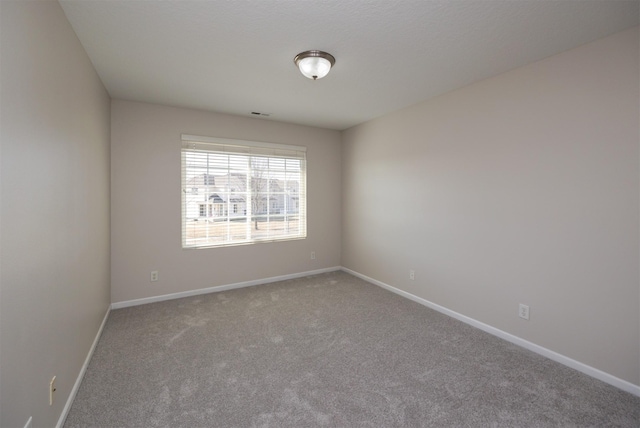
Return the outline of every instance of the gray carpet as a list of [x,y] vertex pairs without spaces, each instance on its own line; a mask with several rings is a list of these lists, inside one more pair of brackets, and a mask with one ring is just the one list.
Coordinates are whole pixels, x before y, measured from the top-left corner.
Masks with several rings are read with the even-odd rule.
[[640,427],[640,399],[599,381],[342,272],[338,272],[112,311],[64,427],[524,427],[573,427]]

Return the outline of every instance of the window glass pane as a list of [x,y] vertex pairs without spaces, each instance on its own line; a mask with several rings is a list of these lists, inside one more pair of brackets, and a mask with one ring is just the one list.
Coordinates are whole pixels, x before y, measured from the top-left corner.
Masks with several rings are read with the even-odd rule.
[[278,146],[277,150],[264,143],[250,143],[245,147],[238,143],[231,144],[189,141],[183,142],[182,169],[182,213],[183,247],[190,247],[244,244],[249,242],[282,239],[296,239],[306,237],[305,200],[305,149],[291,146]]

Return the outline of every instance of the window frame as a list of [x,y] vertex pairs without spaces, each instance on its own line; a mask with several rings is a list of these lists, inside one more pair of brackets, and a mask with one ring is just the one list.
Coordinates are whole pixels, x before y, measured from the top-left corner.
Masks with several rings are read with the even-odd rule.
[[[190,135],[182,134],[181,143],[181,240],[183,249],[201,249],[305,239],[307,238],[306,181],[307,170],[306,147],[262,142]],[[201,187],[195,180],[199,175],[194,170],[204,168],[193,162],[189,168],[187,153],[191,153],[192,162],[198,156],[208,159],[210,154],[219,159],[227,157],[226,189],[210,193],[210,198],[215,195],[217,199],[216,206],[220,205],[220,195],[224,194],[224,214],[216,220],[210,216],[205,218],[198,216],[193,218],[189,217],[189,204],[213,204],[210,200],[189,201],[194,196],[192,189],[198,186],[198,191],[211,192],[211,181],[217,181],[214,174],[224,170],[219,167],[209,169],[208,162],[203,174],[203,182]],[[231,189],[234,185],[231,181],[233,159],[247,160],[246,169],[242,169],[246,183],[243,190]],[[209,225],[194,225],[198,221],[227,225],[227,232],[209,236]],[[238,230],[238,223],[246,227],[245,237],[234,239],[230,231],[232,222],[236,221],[234,230]],[[271,200],[275,197],[283,198],[285,209],[278,209],[273,213]],[[261,188],[253,189],[253,181],[268,183],[266,192]],[[252,226],[255,221],[256,232],[259,224],[267,225],[265,237],[264,232],[256,233]],[[253,212],[251,207],[257,195],[261,198],[257,202],[260,207]],[[271,191],[272,182],[285,184]],[[205,227],[207,231],[204,238],[196,236]],[[256,176],[255,170],[268,175],[265,179],[262,175]],[[294,221],[293,232],[289,231],[290,221]],[[254,167],[266,159],[266,166]],[[266,197],[266,208],[259,202]],[[238,195],[244,195],[244,199],[232,199]],[[273,232],[279,225],[283,230]],[[218,215],[214,209],[214,218]],[[293,168],[287,169],[293,163]],[[238,204],[244,207],[239,209]]]

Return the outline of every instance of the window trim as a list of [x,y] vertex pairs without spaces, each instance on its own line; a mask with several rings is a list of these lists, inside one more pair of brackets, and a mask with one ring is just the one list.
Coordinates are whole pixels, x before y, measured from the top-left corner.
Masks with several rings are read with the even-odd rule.
[[[284,241],[306,239],[307,235],[307,217],[306,202],[307,194],[306,190],[307,162],[306,157],[307,147],[263,142],[182,134],[181,139],[181,190],[181,244],[182,249],[201,249]],[[250,157],[271,157],[279,159],[299,159],[301,163],[301,168],[298,187],[296,191],[296,208],[298,212],[294,215],[302,219],[299,224],[300,229],[298,234],[281,236],[268,236],[264,238],[253,238],[248,231],[249,238],[218,242],[196,243],[187,244],[187,214],[187,195],[185,189],[192,189],[187,184],[186,167],[184,153],[190,150],[234,154]],[[245,208],[245,217],[248,210]],[[304,196],[301,201],[299,196]]]

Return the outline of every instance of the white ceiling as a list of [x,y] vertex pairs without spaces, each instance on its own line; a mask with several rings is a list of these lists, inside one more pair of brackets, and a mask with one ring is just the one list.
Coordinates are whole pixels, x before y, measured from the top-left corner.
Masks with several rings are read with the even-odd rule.
[[[187,107],[247,116],[253,111],[271,114],[267,119],[341,130],[452,90],[637,25],[640,13],[638,1],[598,0],[326,0],[320,1],[268,0],[204,1],[60,0],[63,9],[111,96],[115,98]],[[327,77],[314,82],[302,76],[292,62],[297,53],[312,49],[324,50],[336,56],[336,64]]]

